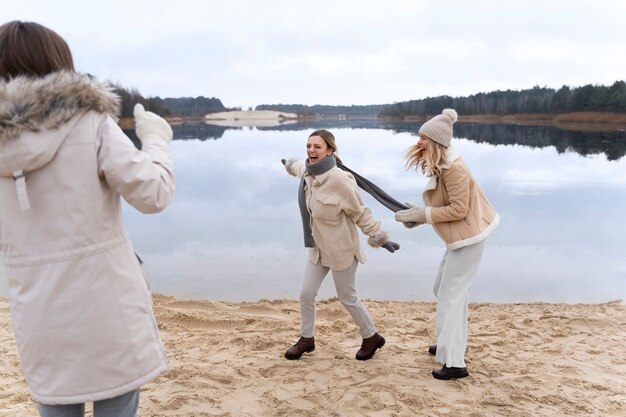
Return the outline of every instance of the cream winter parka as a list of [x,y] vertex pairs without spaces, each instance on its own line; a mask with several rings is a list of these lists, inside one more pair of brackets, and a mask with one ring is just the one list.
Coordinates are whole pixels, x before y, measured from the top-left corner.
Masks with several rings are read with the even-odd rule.
[[358,192],[357,184],[353,176],[337,167],[331,169],[323,174],[315,176],[305,173],[306,167],[305,162],[289,158],[285,166],[289,174],[301,178],[304,174],[305,184],[305,197],[311,220],[311,228],[316,247],[309,249],[308,260],[315,264],[321,259],[323,265],[338,271],[349,268],[355,258],[363,264],[367,259],[361,247],[356,226],[369,237],[368,242],[372,247],[381,247],[388,239],[387,234],[380,227],[380,222],[374,219],[369,208],[364,205]]
[[425,214],[427,222],[433,225],[434,229],[445,243],[449,250],[458,249],[484,240],[495,228],[499,222],[499,216],[494,209],[474,179],[469,169],[454,148],[450,147],[447,154],[447,163],[439,177],[432,176],[429,181],[423,193],[423,199],[426,207]]
[[166,208],[175,189],[168,139],[153,136],[143,142],[143,151],[137,150],[111,117],[118,112],[118,99],[111,90],[90,77],[68,72],[61,72],[37,79],[19,77],[0,83],[0,242],[6,268],[12,319],[23,370],[34,400],[46,404],[67,404],[111,398],[135,389],[151,380],[167,368],[167,360],[153,313],[151,298],[143,272],[122,224],[120,196],[141,212],[154,213]]

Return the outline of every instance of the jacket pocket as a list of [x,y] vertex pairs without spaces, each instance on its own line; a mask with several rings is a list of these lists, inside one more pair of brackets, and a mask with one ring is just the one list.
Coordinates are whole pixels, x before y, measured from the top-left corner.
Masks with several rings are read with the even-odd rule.
[[339,196],[328,194],[318,194],[313,203],[311,209],[312,217],[318,219],[323,220],[328,223],[334,223],[339,221],[339,214],[340,210],[339,203]]
[[135,255],[138,262],[140,271],[147,287],[148,291],[150,291],[150,280],[144,268],[144,263],[143,261],[135,251]]

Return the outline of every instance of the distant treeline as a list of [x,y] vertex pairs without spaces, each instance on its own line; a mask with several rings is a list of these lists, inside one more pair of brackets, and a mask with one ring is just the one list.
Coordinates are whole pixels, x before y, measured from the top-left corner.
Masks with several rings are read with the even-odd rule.
[[466,97],[459,97],[441,96],[396,103],[386,106],[380,113],[380,117],[398,117],[439,114],[444,108],[454,108],[461,115],[497,114],[558,113],[587,111],[600,112],[626,112],[626,82],[617,80],[611,87],[590,84],[576,88],[571,88],[565,85],[558,90],[536,86],[531,89],[517,91],[511,90],[480,93]]
[[312,116],[325,117],[335,117],[340,116],[351,117],[376,116],[384,109],[386,105],[357,105],[343,106],[321,105],[315,105],[311,106],[299,104],[278,104],[274,105],[268,104],[257,105],[255,110],[267,110],[294,113],[302,117]]
[[[465,97],[439,96],[384,105],[351,105],[347,106],[288,104],[264,104],[256,106],[255,110],[270,110],[294,113],[301,117],[337,118],[380,117],[402,118],[408,116],[422,116],[438,114],[445,108],[455,108],[460,115],[565,113],[570,112],[609,112],[626,113],[626,81],[616,81],[610,87],[590,84],[575,88],[564,86],[557,90],[550,88],[537,86],[521,91],[511,90],[480,93]],[[163,116],[202,117],[209,113],[242,109],[238,108],[226,108],[218,98],[211,97],[145,98],[135,89],[127,89],[116,85],[114,90],[120,95],[122,104],[121,117],[131,117],[134,104],[141,103],[149,110]]]
[[135,104],[140,102],[148,110],[163,116],[200,117],[204,116],[209,113],[229,110],[224,107],[220,99],[200,96],[195,98],[190,97],[172,98],[162,98],[158,97],[150,98],[145,98],[135,89],[129,90],[115,84],[114,89],[121,99],[121,117],[132,117]]

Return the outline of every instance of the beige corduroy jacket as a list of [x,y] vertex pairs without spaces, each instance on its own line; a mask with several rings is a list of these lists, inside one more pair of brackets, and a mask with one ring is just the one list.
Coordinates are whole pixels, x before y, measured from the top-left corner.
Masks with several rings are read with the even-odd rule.
[[359,193],[356,182],[353,176],[337,167],[331,169],[325,173],[315,177],[305,172],[306,168],[304,161],[289,159],[285,166],[288,174],[301,178],[304,174],[305,184],[305,195],[308,209],[310,213],[312,234],[317,246],[309,249],[309,261],[316,264],[321,260],[321,264],[335,270],[343,270],[350,267],[355,257],[359,262],[364,263],[367,259],[365,254],[361,248],[356,226],[369,237],[368,242],[372,247],[379,247],[388,240],[387,233],[381,229],[380,222],[373,218],[371,210],[364,205]]
[[449,250],[458,249],[484,240],[497,226],[500,218],[474,179],[468,167],[455,150],[451,148],[448,155],[448,167],[444,169],[440,177],[431,177],[423,193],[423,199],[426,207],[425,212],[427,222],[432,225]]

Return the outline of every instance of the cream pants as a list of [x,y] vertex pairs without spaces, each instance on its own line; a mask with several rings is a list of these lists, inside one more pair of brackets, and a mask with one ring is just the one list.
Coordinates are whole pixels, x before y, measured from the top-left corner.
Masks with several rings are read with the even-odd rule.
[[[353,262],[349,268],[339,271],[332,270],[332,274],[338,298],[342,304],[350,314],[359,328],[360,335],[364,338],[372,337],[376,332],[373,322],[366,308],[357,294],[355,284],[358,263],[355,258]],[[314,336],[314,330],[316,314],[315,298],[322,283],[330,270],[330,268],[324,266],[320,263],[314,264],[308,261],[300,294],[301,326],[301,336],[309,338]]]
[[433,289],[437,298],[436,319],[437,346],[436,357],[437,361],[449,367],[466,367],[464,356],[467,344],[468,314],[468,304],[470,285],[477,272],[485,246],[485,240],[475,244],[454,250],[447,250],[442,258]]

